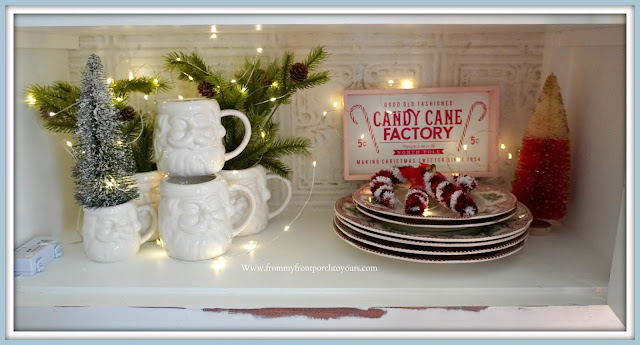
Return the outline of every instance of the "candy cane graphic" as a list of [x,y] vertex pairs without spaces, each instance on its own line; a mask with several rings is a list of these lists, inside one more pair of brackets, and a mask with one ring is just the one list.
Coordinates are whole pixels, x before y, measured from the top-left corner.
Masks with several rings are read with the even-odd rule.
[[373,141],[375,149],[376,149],[376,153],[379,153],[379,150],[377,142],[374,135],[373,129],[372,129],[368,115],[365,109],[362,105],[359,104],[353,105],[350,110],[350,115],[351,119],[354,124],[358,125],[358,123],[355,118],[353,113],[356,108],[360,109],[364,115],[366,121],[368,126],[369,132]]
[[463,145],[464,140],[469,123],[474,109],[477,105],[481,105],[483,108],[483,112],[478,121],[480,121],[479,122],[483,120],[487,112],[487,107],[485,103],[480,101],[478,101],[473,104],[470,109],[468,115],[467,120],[462,133],[462,136],[459,143],[458,150],[459,151],[460,151]]

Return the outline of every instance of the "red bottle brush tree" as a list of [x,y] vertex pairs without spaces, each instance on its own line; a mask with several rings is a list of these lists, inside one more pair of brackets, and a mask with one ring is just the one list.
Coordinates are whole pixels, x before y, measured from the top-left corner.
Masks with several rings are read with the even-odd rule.
[[525,132],[514,179],[512,191],[517,198],[531,210],[535,218],[541,219],[558,220],[562,219],[566,214],[571,168],[569,131],[566,114],[559,86],[555,75],[551,74],[547,78]]

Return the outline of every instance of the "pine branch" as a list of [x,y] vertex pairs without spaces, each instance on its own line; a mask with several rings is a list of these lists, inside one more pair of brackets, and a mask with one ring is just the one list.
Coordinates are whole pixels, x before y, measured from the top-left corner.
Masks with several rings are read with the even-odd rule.
[[327,70],[323,72],[317,73],[309,75],[306,80],[294,84],[296,89],[306,89],[321,85],[329,81],[329,75]]
[[198,83],[202,81],[207,77],[211,75],[210,69],[199,55],[195,52],[188,54],[181,52],[174,52],[165,55],[165,69],[169,71],[179,71],[178,79],[183,80],[191,80],[189,76],[193,78],[193,81]]
[[154,167],[153,134],[153,124],[149,121],[144,123],[144,125],[140,134],[136,141],[131,144],[131,147],[136,166],[136,173],[153,171]]
[[267,152],[266,156],[271,158],[275,158],[288,155],[300,155],[309,156],[310,154],[308,148],[310,147],[311,143],[308,138],[296,137],[290,137],[288,138],[278,139],[271,144]]
[[312,49],[309,54],[305,62],[305,64],[309,71],[313,71],[327,59],[329,55],[324,50],[324,46],[318,46]]
[[115,81],[112,87],[113,92],[115,97],[126,97],[129,93],[136,92],[146,94],[150,94],[156,92],[165,92],[171,89],[169,82],[161,78],[155,77],[138,77],[131,79],[124,79]]
[[258,163],[266,169],[286,179],[290,179],[291,174],[293,170],[285,164],[279,160],[270,158],[264,158]]

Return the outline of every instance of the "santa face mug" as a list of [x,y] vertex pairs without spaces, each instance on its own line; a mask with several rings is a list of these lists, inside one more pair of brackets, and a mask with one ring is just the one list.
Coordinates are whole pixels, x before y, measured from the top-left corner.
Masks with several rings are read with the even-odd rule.
[[[267,173],[264,167],[258,165],[251,168],[240,170],[223,170],[219,174],[223,176],[230,185],[240,185],[249,188],[257,197],[256,212],[255,217],[251,218],[245,230],[238,235],[243,236],[255,234],[264,230],[269,220],[282,212],[288,204],[292,195],[292,187],[289,181],[275,174]],[[277,179],[282,181],[287,188],[287,193],[284,202],[277,210],[270,212],[267,202],[271,197],[271,194],[267,187],[267,179]],[[235,223],[241,220],[248,207],[248,203],[246,199],[236,193],[232,194],[232,203],[234,204],[235,212],[231,220]]]
[[[159,106],[154,133],[154,143],[155,157],[159,170],[171,176],[200,176],[214,174],[221,170],[225,162],[235,157],[244,150],[249,141],[251,133],[251,126],[246,116],[237,110],[221,110],[216,100],[208,99],[184,99],[163,101]],[[221,118],[227,116],[236,116],[242,121],[245,127],[245,134],[241,143],[235,150],[225,154],[225,148],[222,140],[226,132],[221,123]]]
[[[155,210],[150,205],[137,206],[133,200],[123,204],[109,207],[92,208],[84,208],[84,215],[82,229],[83,244],[86,255],[93,261],[102,262],[115,262],[124,260],[133,256],[138,252],[141,243],[145,242],[154,234],[157,219]],[[144,229],[140,220],[146,212],[150,220],[149,224]]]
[[[159,209],[159,230],[162,244],[168,255],[174,258],[187,261],[207,260],[225,253],[231,246],[232,238],[244,230],[255,215],[256,207],[256,198],[249,188],[241,186],[228,186],[224,178],[219,175],[210,175],[195,177],[168,177],[162,181],[160,188],[161,198]],[[230,192],[237,192],[244,194],[249,202],[248,212],[243,216],[245,220],[234,229],[231,220],[234,210],[229,199]]]
[[[157,212],[159,201],[160,200],[159,187],[160,183],[164,177],[164,175],[156,170],[151,172],[138,173],[134,175],[139,193],[139,197],[133,201],[137,206],[150,205]],[[151,227],[152,220],[149,215],[144,215],[140,219],[143,228]],[[154,222],[154,231],[152,236],[147,241],[152,241],[158,239],[158,234],[157,227]]]

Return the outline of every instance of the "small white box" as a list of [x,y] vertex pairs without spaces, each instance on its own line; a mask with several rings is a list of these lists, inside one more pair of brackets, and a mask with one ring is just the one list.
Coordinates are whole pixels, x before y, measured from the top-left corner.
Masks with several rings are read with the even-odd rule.
[[25,275],[33,275],[36,273],[43,271],[47,264],[56,258],[63,256],[59,239],[52,237],[35,237],[14,251],[15,262],[14,267],[14,276]]

